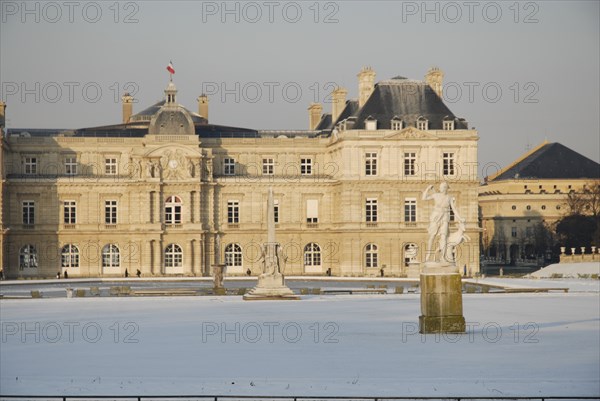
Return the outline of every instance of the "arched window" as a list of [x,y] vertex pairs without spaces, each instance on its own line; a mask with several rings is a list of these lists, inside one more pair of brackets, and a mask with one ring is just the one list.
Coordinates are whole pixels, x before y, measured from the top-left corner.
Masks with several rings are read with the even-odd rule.
[[176,196],[171,196],[166,199],[165,204],[165,224],[181,224],[181,215],[182,203],[180,198]]
[[113,244],[108,244],[103,247],[102,252],[102,267],[120,267],[120,251],[117,245]]
[[234,243],[232,244],[228,244],[225,249],[225,264],[229,267],[242,267],[242,250],[239,244]]
[[183,255],[182,250],[180,246],[176,244],[171,244],[166,247],[164,257],[164,264],[166,268],[178,267],[182,267],[182,261]]
[[27,268],[38,268],[37,253],[36,248],[32,245],[28,244],[23,246],[20,250],[19,257],[19,262],[20,269]]
[[365,266],[368,268],[374,268],[378,267],[378,248],[376,244],[367,244],[365,248]]
[[310,243],[305,246],[304,251],[304,266],[321,266],[321,250],[318,244],[314,243]]
[[72,244],[68,244],[63,247],[61,253],[61,266],[64,268],[79,268],[79,251],[78,247]]

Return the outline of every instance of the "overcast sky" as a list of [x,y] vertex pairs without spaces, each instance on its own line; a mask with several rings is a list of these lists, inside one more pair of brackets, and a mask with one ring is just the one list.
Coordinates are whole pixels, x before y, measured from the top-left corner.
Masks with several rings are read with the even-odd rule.
[[0,27],[0,96],[7,104],[7,127],[12,128],[79,128],[121,122],[120,94],[129,89],[137,100],[134,113],[162,99],[169,77],[166,66],[171,59],[175,68],[174,81],[179,90],[178,101],[192,111],[197,111],[196,97],[206,91],[210,96],[210,119],[211,123],[262,129],[307,129],[309,102],[325,102],[333,84],[348,88],[350,98],[357,97],[357,74],[362,66],[372,66],[379,81],[398,75],[421,80],[430,66],[439,66],[445,73],[445,99],[450,109],[479,130],[480,175],[486,164],[497,163],[502,167],[545,139],[560,142],[596,161],[600,160],[599,2],[486,2],[336,1],[178,2],[174,1],[86,2],[27,2],[2,0]]

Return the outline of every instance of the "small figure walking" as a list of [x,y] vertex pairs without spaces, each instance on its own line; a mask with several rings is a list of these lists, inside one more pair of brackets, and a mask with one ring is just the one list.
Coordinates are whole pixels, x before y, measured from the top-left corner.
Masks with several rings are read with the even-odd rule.
[[67,279],[68,279],[68,273],[66,269],[64,272],[64,278]]
[[127,278],[129,275],[127,268],[125,271],[125,277]]
[[249,267],[246,272],[247,276],[250,276],[251,275],[251,271]]
[[61,273],[59,272],[57,272],[56,277],[58,279],[62,278],[61,277]]
[[326,271],[326,275],[329,276],[331,276],[332,272],[331,273],[331,268],[328,268]]
[[136,274],[139,279],[141,276],[141,271],[138,269],[137,268]]
[[383,277],[384,277],[384,270],[382,267],[380,270],[380,276]]
[[0,281],[4,280],[4,273],[3,269],[0,268]]
[[467,268],[466,263],[463,267],[463,276],[467,276]]

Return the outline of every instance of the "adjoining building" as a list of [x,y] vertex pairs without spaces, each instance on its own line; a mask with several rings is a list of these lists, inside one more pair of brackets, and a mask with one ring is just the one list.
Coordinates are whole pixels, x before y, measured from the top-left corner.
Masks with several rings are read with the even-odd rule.
[[567,198],[569,193],[580,193],[588,185],[597,185],[600,178],[600,164],[595,162],[559,143],[544,142],[495,174],[487,177],[479,190],[479,201],[483,229],[481,242],[484,261],[491,264],[531,265],[538,266],[548,262],[554,257],[548,232],[553,230],[553,225],[567,213]]
[[227,275],[257,274],[261,269],[261,245],[266,239],[266,202],[269,186],[274,189],[276,209],[277,236],[287,256],[286,275],[402,276],[407,274],[408,259],[414,257],[415,248],[423,261],[430,205],[420,197],[426,186],[448,180],[472,241],[459,247],[458,263],[473,272],[479,271],[477,147],[479,134],[463,119],[456,117],[442,101],[442,71],[432,68],[422,82],[399,77],[375,83],[375,72],[368,67],[359,72],[359,99],[346,101],[347,90],[338,87],[333,93],[332,112],[324,114],[321,104],[309,105],[309,130],[263,131],[208,123],[208,97],[198,97],[198,114],[177,103],[177,89],[171,81],[165,90],[165,99],[134,115],[132,96],[124,94],[121,124],[71,130],[7,129],[2,135],[2,261],[7,277],[51,277],[68,270],[69,277],[116,276],[139,269],[144,276],[208,276],[214,264],[223,261],[228,265]]

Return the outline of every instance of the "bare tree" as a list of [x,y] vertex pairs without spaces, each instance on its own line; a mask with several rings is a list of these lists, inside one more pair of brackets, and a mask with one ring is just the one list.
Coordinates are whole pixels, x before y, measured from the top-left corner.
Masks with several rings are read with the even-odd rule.
[[600,216],[600,180],[595,180],[585,184],[580,192],[572,191],[568,194],[566,202],[568,209],[568,215],[590,215],[596,218]]

